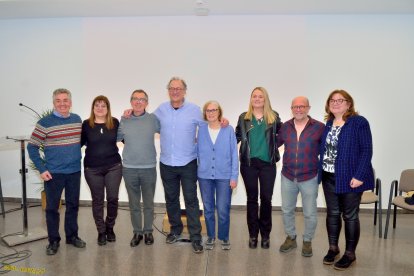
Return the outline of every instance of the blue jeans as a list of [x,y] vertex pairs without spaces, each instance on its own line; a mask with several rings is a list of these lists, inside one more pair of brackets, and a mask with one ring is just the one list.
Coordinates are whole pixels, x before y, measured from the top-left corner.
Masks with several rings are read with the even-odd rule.
[[160,172],[164,188],[167,212],[170,225],[170,234],[180,235],[183,230],[183,224],[181,219],[180,194],[180,187],[181,185],[184,197],[187,219],[187,225],[191,241],[201,240],[201,227],[199,209],[199,203],[197,195],[197,161],[196,159],[183,166],[169,166],[160,162]]
[[[156,168],[127,168],[123,167],[123,175],[128,195],[131,220],[134,234],[153,233],[152,223],[153,225],[154,207],[154,198],[157,175]],[[144,227],[142,227],[141,202],[141,195],[142,193],[144,220]]]
[[207,233],[208,237],[212,238],[216,238],[215,231],[215,210],[217,206],[218,226],[218,240],[229,240],[230,216],[231,198],[232,192],[229,179],[206,179],[198,178],[199,184],[204,207],[204,214],[206,222],[207,229]]
[[281,177],[281,184],[282,206],[283,218],[285,233],[292,238],[296,236],[295,221],[295,211],[298,193],[301,194],[305,228],[303,237],[303,241],[311,241],[314,236],[317,224],[317,203],[318,189],[317,176],[309,180],[301,182],[291,181],[282,174]]
[[74,237],[78,237],[78,224],[77,222],[79,206],[80,184],[81,172],[77,172],[70,174],[52,174],[52,179],[45,182],[44,187],[46,194],[46,219],[49,242],[59,241],[61,240],[59,232],[59,224],[60,220],[59,207],[62,191],[65,190],[65,202],[66,206],[64,227],[65,231],[66,239],[69,240]]
[[[87,183],[90,188],[92,197],[92,211],[98,233],[105,233],[107,228],[113,229],[118,211],[119,186],[122,179],[122,163],[118,163],[114,165],[103,167],[84,167],[84,173]],[[105,192],[106,190],[107,208],[107,212],[106,219],[104,219],[104,210]]]

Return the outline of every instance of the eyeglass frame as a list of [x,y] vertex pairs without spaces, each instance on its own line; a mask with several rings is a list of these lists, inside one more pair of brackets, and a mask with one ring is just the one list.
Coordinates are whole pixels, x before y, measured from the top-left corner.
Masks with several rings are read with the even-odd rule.
[[300,106],[291,106],[291,109],[294,110],[303,110],[311,106],[307,105],[309,106],[302,105],[298,105]]
[[145,98],[132,97],[131,100],[132,101],[137,101],[139,103],[146,103],[148,100]]
[[342,104],[344,102],[348,102],[348,100],[346,99],[329,99],[329,104],[336,104],[334,103]]

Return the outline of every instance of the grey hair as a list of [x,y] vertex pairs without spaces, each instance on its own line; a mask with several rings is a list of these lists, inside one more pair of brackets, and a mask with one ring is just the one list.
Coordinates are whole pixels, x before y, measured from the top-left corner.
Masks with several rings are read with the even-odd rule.
[[131,102],[133,98],[133,95],[136,93],[140,93],[144,94],[146,100],[148,101],[148,95],[145,91],[141,89],[136,89],[138,90],[134,90],[131,95],[130,100]]
[[67,89],[63,88],[59,88],[55,90],[54,89],[53,96],[53,100],[55,100],[56,96],[62,94],[67,94],[69,99],[71,100],[71,92]]
[[176,77],[172,77],[170,80],[167,85],[167,89],[169,88],[172,81],[180,81],[184,87],[184,90],[187,90],[187,85],[186,83],[182,78],[178,77],[174,76]]

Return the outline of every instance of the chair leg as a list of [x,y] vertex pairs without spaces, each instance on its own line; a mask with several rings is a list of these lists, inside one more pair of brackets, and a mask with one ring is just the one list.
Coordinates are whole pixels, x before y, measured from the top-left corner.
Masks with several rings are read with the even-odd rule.
[[397,182],[395,179],[391,184],[389,199],[387,211],[386,224],[385,226],[384,239],[387,239],[388,229],[389,225],[389,221],[391,210],[392,201],[393,195],[393,191],[394,187]]
[[4,201],[2,192],[1,179],[0,180],[0,199],[1,209],[1,213],[3,217],[4,218],[5,218],[5,214]]
[[377,220],[377,216],[378,202],[375,202],[374,217],[374,225],[376,225]]
[[382,198],[381,191],[380,189],[379,196],[379,215],[378,213],[379,217],[379,238],[382,238]]

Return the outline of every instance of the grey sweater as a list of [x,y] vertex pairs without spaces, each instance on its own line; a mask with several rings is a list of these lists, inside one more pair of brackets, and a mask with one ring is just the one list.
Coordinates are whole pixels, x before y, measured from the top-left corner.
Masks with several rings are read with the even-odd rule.
[[117,138],[118,142],[124,140],[124,147],[122,155],[123,159],[123,166],[127,168],[152,168],[156,167],[156,152],[154,142],[154,134],[160,132],[160,123],[155,115],[146,112],[142,115],[137,117],[133,116],[126,118],[122,117],[118,131]]

